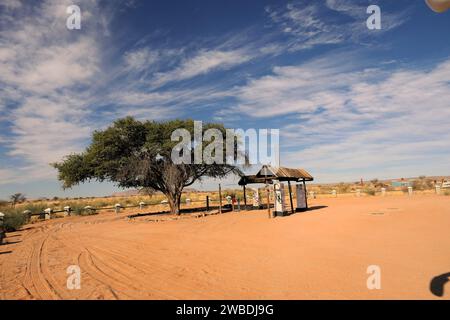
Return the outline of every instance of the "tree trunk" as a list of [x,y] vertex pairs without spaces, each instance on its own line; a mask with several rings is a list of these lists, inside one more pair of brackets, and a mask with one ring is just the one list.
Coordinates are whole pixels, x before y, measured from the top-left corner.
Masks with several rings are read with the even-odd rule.
[[167,200],[168,198],[168,203],[170,207],[170,212],[173,214],[179,215],[180,213],[180,206],[181,192],[178,196],[178,194],[172,194],[168,193],[170,194],[166,194]]

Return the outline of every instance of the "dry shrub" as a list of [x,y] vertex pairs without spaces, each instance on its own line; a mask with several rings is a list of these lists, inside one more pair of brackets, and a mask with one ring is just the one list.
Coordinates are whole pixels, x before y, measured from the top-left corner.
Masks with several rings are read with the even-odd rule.
[[375,196],[376,194],[376,190],[371,188],[366,188],[362,191],[365,193],[370,196]]

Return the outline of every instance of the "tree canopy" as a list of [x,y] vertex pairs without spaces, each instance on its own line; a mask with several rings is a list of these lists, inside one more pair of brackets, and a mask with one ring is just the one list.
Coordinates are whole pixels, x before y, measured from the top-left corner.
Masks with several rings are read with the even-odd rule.
[[[69,188],[73,186],[90,180],[105,181],[111,181],[123,188],[144,188],[148,190],[160,191],[167,196],[172,213],[179,213],[181,193],[184,188],[205,177],[221,178],[232,172],[238,174],[242,173],[237,166],[226,164],[215,163],[211,164],[201,163],[174,164],[171,158],[172,149],[179,143],[171,139],[172,133],[177,129],[185,129],[194,137],[194,120],[175,120],[162,122],[150,121],[141,122],[131,117],[116,120],[108,129],[93,132],[91,144],[82,153],[68,155],[62,162],[52,164],[58,171],[58,178],[63,184],[63,188]],[[203,124],[203,132],[211,128],[217,129],[225,135],[226,130],[222,124],[214,123]],[[194,152],[192,147],[191,158]]]

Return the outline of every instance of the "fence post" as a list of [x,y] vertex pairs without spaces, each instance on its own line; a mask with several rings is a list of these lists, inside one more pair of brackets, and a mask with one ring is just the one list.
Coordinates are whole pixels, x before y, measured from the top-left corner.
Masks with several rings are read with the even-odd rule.
[[244,184],[243,189],[244,205],[244,210],[247,210],[247,200],[246,191],[246,187]]
[[54,211],[50,208],[48,208],[44,210],[44,219],[47,220],[51,219],[51,213]]
[[119,213],[121,208],[122,208],[121,204],[117,203],[114,207],[115,207],[115,213],[118,214]]
[[145,207],[146,203],[144,202],[140,202],[139,205],[140,210],[141,210]]
[[24,212],[23,210],[23,214],[27,216],[27,220],[28,222],[31,218],[31,214],[33,213],[29,210],[25,210]]
[[5,216],[1,211],[0,214],[0,245],[3,244],[3,238],[5,237],[4,226],[3,228],[4,224],[4,216]]
[[65,212],[65,216],[70,216],[71,214],[71,208],[70,206],[66,206],[63,208]]
[[436,194],[439,195],[441,194],[441,187],[438,185],[435,186]]
[[209,197],[207,194],[206,199],[206,211],[209,211],[210,210],[209,201]]
[[222,201],[221,188],[221,184],[219,184],[219,213],[222,213]]
[[413,189],[410,185],[408,188],[408,195],[411,196],[413,195]]
[[381,196],[385,196],[386,194],[386,188],[381,188]]

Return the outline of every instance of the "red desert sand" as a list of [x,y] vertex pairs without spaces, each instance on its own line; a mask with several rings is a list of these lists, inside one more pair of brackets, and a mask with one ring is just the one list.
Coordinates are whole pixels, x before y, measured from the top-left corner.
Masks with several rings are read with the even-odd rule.
[[[431,195],[416,195],[412,197],[402,196],[315,199],[309,202],[314,210],[285,217],[268,219],[267,210],[251,211],[169,221],[151,222],[146,218],[125,219],[126,214],[102,213],[96,216],[64,218],[28,225],[21,231],[8,234],[7,244],[0,247],[0,299],[318,299],[450,299],[450,283],[444,286],[443,297],[432,295],[429,282],[435,277],[450,272],[450,197]],[[67,289],[67,267],[76,264],[81,268],[81,289]],[[369,276],[367,269],[371,264],[381,267],[381,289],[368,290],[366,282]]]

